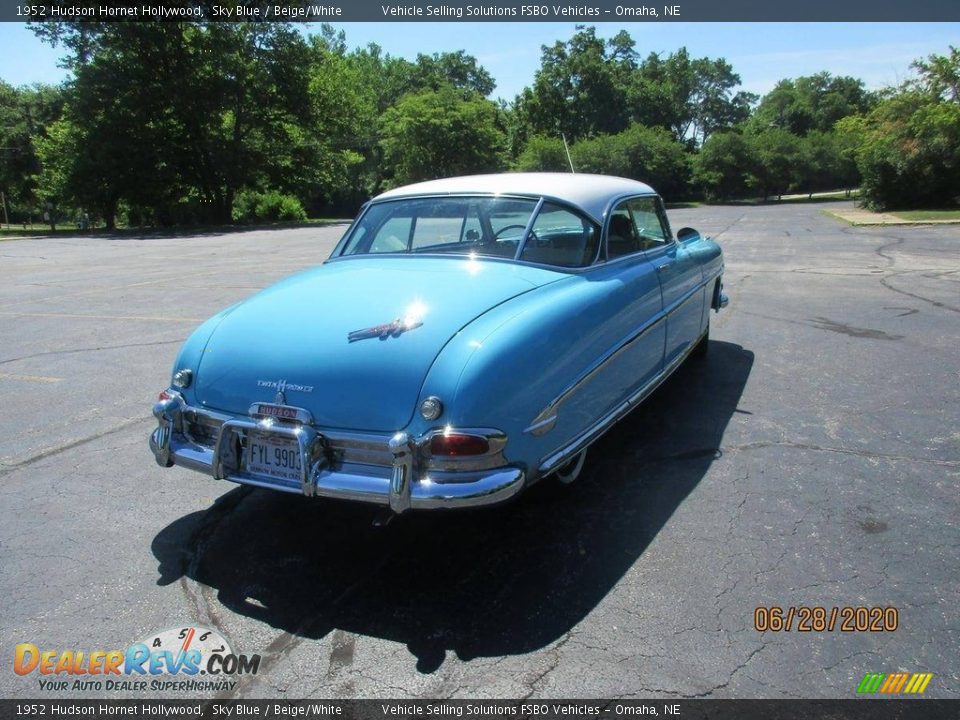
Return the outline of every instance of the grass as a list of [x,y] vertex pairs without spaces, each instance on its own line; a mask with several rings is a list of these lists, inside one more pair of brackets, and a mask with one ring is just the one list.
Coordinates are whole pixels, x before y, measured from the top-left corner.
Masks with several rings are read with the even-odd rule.
[[772,195],[766,199],[760,198],[752,198],[722,201],[709,201],[708,205],[760,206],[767,205],[796,204],[813,204],[843,200],[856,200],[859,196],[859,192],[855,190],[848,194],[844,191],[825,193],[814,193],[812,197],[807,194],[797,194],[785,195],[780,198]]
[[146,236],[169,236],[211,234],[318,226],[349,222],[349,219],[324,218],[313,218],[303,222],[277,222],[257,224],[179,226],[170,228],[150,227],[121,227],[109,230],[103,227],[93,227],[81,232],[75,223],[58,224],[54,232],[48,226],[36,224],[26,230],[20,224],[12,223],[8,226],[0,224],[0,240],[29,237],[68,236],[115,237]]
[[902,210],[890,211],[890,214],[905,220],[916,221],[939,220],[956,220],[960,221],[960,209],[938,209],[934,210]]

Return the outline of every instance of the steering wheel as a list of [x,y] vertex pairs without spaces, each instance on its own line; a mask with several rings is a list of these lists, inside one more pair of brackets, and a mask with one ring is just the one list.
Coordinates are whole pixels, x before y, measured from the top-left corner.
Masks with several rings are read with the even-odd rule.
[[[526,229],[526,225],[512,224],[503,227],[494,233],[494,240],[498,241],[501,234],[510,229],[519,229],[522,231]],[[539,239],[533,230],[531,229],[528,236],[528,240],[534,242],[535,244],[539,243]]]

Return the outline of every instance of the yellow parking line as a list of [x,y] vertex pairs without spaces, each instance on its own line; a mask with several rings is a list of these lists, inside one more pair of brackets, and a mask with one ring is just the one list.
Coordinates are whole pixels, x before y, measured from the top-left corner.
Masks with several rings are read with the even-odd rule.
[[15,312],[10,312],[0,311],[0,315],[15,317],[38,317],[61,318],[87,319],[96,320],[120,320],[141,321],[184,322],[197,323],[202,322],[203,318],[176,317],[166,316],[130,316],[96,315],[57,313]]
[[0,373],[0,380],[14,380],[31,382],[52,383],[57,383],[63,381],[65,378],[33,375],[28,375],[5,373]]

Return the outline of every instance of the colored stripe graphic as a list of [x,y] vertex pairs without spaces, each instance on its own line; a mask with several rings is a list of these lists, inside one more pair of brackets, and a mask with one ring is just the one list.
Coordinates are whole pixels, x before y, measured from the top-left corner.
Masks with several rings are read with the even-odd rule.
[[882,694],[888,693],[896,682],[899,677],[899,675],[895,673],[891,673],[887,675],[885,680],[880,688],[879,692]]
[[862,680],[857,689],[857,693],[864,693],[871,694],[877,692],[878,689],[885,676],[883,673],[867,673]]
[[896,673],[866,673],[855,691],[860,694],[872,694],[876,693],[885,694],[922,694],[933,677],[932,673],[913,673],[900,672]]

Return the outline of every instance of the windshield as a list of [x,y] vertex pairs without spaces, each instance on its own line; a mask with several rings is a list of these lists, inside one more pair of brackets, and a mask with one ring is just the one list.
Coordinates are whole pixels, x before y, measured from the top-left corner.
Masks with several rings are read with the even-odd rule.
[[409,198],[377,203],[370,206],[354,226],[340,254],[344,256],[391,253],[467,254],[506,258],[517,258],[536,263],[576,267],[591,263],[596,253],[598,234],[595,225],[570,210],[550,203],[543,203],[525,244],[526,231],[538,203],[535,199],[492,197],[441,197],[437,198]]

